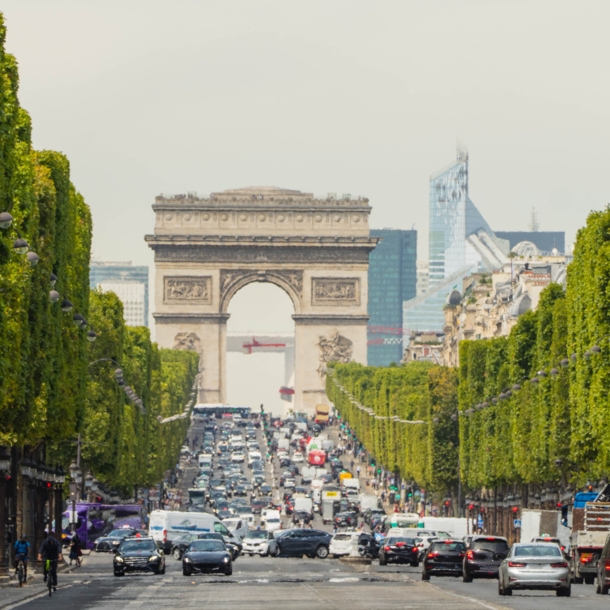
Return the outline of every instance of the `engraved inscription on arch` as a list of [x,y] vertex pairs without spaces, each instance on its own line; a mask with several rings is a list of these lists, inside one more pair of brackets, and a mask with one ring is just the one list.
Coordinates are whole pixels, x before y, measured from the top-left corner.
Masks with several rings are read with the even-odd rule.
[[187,301],[190,303],[212,304],[212,280],[211,276],[164,276],[164,302],[174,302]]
[[360,305],[360,278],[312,278],[312,305]]

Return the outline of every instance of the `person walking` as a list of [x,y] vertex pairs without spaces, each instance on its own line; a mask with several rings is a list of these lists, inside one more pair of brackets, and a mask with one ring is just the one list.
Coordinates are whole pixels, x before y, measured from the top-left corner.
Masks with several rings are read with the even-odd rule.
[[[46,538],[42,543],[38,551],[38,561],[44,561],[44,582],[47,582],[48,577],[52,579],[52,586],[55,592],[57,588],[57,563],[63,559],[61,544],[57,540],[51,533]],[[47,572],[46,564],[50,560],[50,573]]]
[[70,542],[70,554],[69,552],[70,565],[72,565],[72,562],[75,561],[78,568],[81,564],[80,557],[82,556],[81,547],[81,541],[76,531]]

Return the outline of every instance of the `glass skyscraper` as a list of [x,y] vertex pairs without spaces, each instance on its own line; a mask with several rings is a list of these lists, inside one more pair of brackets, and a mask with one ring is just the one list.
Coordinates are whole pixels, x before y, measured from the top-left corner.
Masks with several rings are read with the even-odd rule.
[[369,257],[368,286],[368,312],[369,316],[368,351],[368,365],[386,366],[393,362],[400,363],[403,351],[403,302],[416,297],[417,275],[417,231],[411,230],[379,229],[370,231],[370,236],[382,238]]
[[469,197],[468,188],[469,175],[468,152],[458,149],[456,161],[430,178],[429,208],[429,287],[427,293],[404,304],[404,327],[407,332],[412,330],[441,331],[444,321],[443,308],[447,294],[455,287],[461,288],[461,278],[471,272],[499,268],[508,260],[509,242],[497,237]]

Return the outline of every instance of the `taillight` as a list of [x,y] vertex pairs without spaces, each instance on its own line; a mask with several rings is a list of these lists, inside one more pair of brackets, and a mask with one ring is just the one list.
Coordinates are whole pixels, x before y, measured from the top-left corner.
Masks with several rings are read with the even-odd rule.
[[470,550],[466,553],[466,558],[470,560],[474,559],[474,551]]
[[568,566],[567,562],[559,562],[557,563],[552,563],[551,566],[553,568],[567,568]]
[[439,552],[433,551],[434,552],[429,552],[427,556],[429,558],[433,558],[438,556],[439,554]]
[[526,564],[524,563],[510,562],[510,560],[508,564],[510,568],[511,567],[521,568],[526,566]]
[[608,571],[610,571],[610,559],[606,559],[605,562],[605,569]]
[[384,551],[389,552],[387,551],[391,551],[391,548],[388,546],[384,546]]
[[461,558],[465,556],[465,553],[459,553],[458,557],[459,556]]

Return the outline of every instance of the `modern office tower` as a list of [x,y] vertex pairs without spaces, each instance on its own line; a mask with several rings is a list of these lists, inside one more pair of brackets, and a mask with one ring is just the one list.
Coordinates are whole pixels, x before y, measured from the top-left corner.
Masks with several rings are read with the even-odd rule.
[[460,283],[462,277],[476,271],[490,271],[500,267],[508,261],[507,255],[510,249],[508,241],[497,237],[469,197],[469,164],[467,151],[458,148],[456,162],[430,177],[429,208],[429,286],[427,292],[404,304],[404,331],[440,331],[444,324],[443,308],[447,294]]
[[429,286],[429,265],[428,261],[421,261],[417,260],[417,285],[416,296],[420,296],[424,295],[428,292]]
[[125,321],[128,326],[148,326],[148,282],[149,270],[147,266],[133,266],[131,262],[112,262],[92,261],[90,265],[90,287],[95,288],[99,287],[104,292],[111,291],[118,295],[123,304]]
[[393,362],[400,363],[403,349],[403,302],[416,297],[417,277],[416,263],[417,251],[417,231],[413,230],[379,229],[370,231],[370,236],[382,238],[369,257],[368,286],[368,301],[369,327],[367,356],[369,365],[386,366]]

